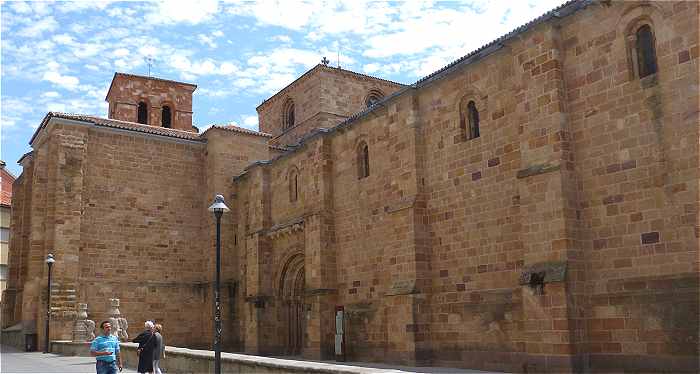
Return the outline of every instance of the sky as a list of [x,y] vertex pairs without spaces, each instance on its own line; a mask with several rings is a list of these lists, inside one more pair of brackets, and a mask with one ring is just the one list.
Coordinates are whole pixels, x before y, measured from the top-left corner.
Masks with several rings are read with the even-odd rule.
[[198,84],[193,100],[194,123],[202,131],[214,124],[233,124],[257,131],[256,107],[326,57],[330,60],[330,65],[406,84],[410,84],[561,4],[564,0],[370,1],[353,0],[339,1],[302,0],[258,1],[171,0],[143,2],[123,1],[4,1],[0,3],[0,157],[16,177],[22,172],[17,160],[30,149],[28,141],[48,111],[107,116],[107,103],[103,100],[115,72],[149,75],[156,77]]

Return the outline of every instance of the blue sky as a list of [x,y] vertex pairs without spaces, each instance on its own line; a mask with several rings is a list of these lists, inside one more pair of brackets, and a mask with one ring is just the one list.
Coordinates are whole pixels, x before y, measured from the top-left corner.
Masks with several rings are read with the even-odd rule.
[[172,1],[160,2],[35,1],[27,2],[1,2],[1,33],[0,156],[13,174],[20,175],[21,167],[15,163],[21,155],[30,150],[28,141],[46,112],[55,111],[106,116],[107,106],[104,98],[115,71],[148,75],[147,57],[155,59],[150,72],[153,76],[198,84],[193,104],[194,124],[203,129],[213,124],[231,123],[257,130],[256,106],[327,56],[334,67],[339,62],[343,68],[408,84],[561,4],[563,0],[483,0],[438,2],[413,0],[400,2],[360,1]]

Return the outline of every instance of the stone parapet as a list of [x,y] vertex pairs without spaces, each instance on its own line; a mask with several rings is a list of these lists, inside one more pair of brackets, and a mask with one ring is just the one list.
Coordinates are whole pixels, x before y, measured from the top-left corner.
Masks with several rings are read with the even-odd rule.
[[[380,374],[384,373],[399,374],[408,372],[396,369],[343,365],[328,363],[292,360],[222,352],[222,372],[233,373],[317,373],[340,374]],[[165,357],[160,364],[162,370],[169,373],[195,373],[212,372],[214,365],[214,352],[207,350],[198,350],[166,346]],[[79,356],[89,356],[89,342],[81,343],[66,341],[53,341],[51,345],[52,352],[64,355]],[[125,367],[136,368],[138,361],[136,350],[138,343],[121,343],[122,359]],[[441,368],[440,372],[461,373],[487,373],[482,371],[465,370]],[[434,368],[426,368],[426,372],[433,372]],[[414,368],[410,372],[414,373],[418,372]]]

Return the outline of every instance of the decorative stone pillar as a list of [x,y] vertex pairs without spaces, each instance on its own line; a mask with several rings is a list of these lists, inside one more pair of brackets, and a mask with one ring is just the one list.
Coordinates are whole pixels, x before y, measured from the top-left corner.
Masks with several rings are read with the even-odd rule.
[[74,322],[72,341],[76,342],[92,341],[95,337],[94,331],[95,329],[95,322],[91,320],[87,319],[88,315],[87,311],[88,305],[84,303],[78,303],[77,308],[77,315],[75,323]]
[[128,341],[128,332],[127,334],[128,324],[126,318],[121,317],[121,314],[119,310],[120,300],[113,297],[110,301],[110,306],[108,312],[110,322],[112,326],[112,334],[120,340],[125,342]]

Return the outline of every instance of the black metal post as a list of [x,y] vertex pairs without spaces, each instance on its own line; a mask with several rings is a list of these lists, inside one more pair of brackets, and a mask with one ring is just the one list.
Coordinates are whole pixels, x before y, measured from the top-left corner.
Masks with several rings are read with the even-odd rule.
[[220,276],[221,260],[220,251],[221,253],[220,233],[221,219],[223,212],[222,210],[215,210],[216,222],[216,268],[215,291],[215,335],[214,340],[215,362],[215,374],[221,374],[221,335],[222,331],[221,320],[220,289]]
[[44,353],[50,353],[50,348],[49,339],[51,312],[51,290],[52,272],[52,268],[53,262],[47,262],[48,268],[48,273],[47,296],[47,312],[45,326],[45,340]]

